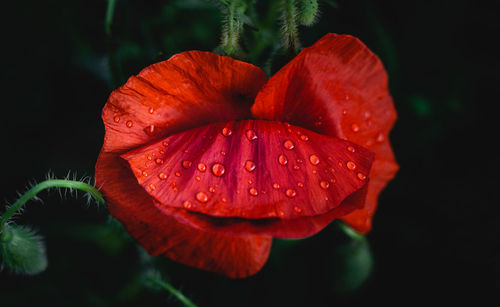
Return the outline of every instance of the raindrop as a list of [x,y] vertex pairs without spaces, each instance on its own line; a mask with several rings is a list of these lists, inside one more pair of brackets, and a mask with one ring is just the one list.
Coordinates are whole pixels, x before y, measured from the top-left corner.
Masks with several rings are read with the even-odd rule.
[[329,182],[325,181],[321,181],[320,184],[321,188],[326,189],[328,189],[330,185]]
[[192,206],[192,205],[191,201],[187,200],[183,203],[183,205],[186,209],[190,209]]
[[150,114],[153,114],[154,112],[154,108],[152,107],[150,107],[148,111],[149,111]]
[[320,162],[320,160],[318,156],[314,154],[312,154],[311,156],[310,154],[309,160],[312,165],[318,165]]
[[167,147],[169,145],[167,141],[164,141],[162,142],[163,146]]
[[352,123],[351,129],[353,132],[357,132],[361,129],[360,128],[358,124],[354,123],[353,125]]
[[288,150],[292,150],[294,147],[294,143],[290,140],[285,140],[283,144],[284,148]]
[[249,128],[246,132],[246,136],[248,140],[252,141],[257,139],[258,138],[257,135],[254,130],[250,129]]
[[310,140],[309,139],[308,136],[304,135],[302,135],[300,136],[301,140],[306,141]]
[[145,178],[146,177],[148,176],[148,173],[145,171],[143,171],[142,174]]
[[302,209],[296,206],[295,205],[294,210],[296,213],[301,213],[302,211]]
[[192,162],[188,160],[184,160],[182,163],[182,167],[186,169],[190,168],[192,164]]
[[225,127],[224,129],[223,127],[221,134],[222,132],[222,135],[227,137],[228,136],[232,135],[232,130],[229,128]]
[[208,195],[204,192],[198,192],[196,195],[196,199],[200,202],[205,203],[208,201]]
[[154,161],[158,164],[163,164],[164,163],[163,159],[159,158],[158,158]]
[[275,183],[271,186],[275,189],[279,189],[280,187],[281,186],[277,183]]
[[282,154],[280,156],[279,154],[278,160],[280,164],[284,166],[287,165],[288,161],[286,156]]
[[250,172],[254,171],[256,167],[256,163],[254,161],[248,160],[245,163],[245,169],[249,172]]
[[154,133],[155,127],[154,125],[150,125],[147,129],[146,131],[150,134]]
[[301,168],[297,165],[294,165],[293,169],[294,167],[294,170],[298,170]]
[[196,176],[195,178],[197,181],[201,181],[201,177],[200,176]]
[[126,126],[129,128],[131,128],[133,126],[133,122],[129,120],[129,121],[126,122]]
[[120,121],[120,117],[117,115],[118,116],[114,116],[114,122],[118,123]]
[[181,173],[180,172],[176,172],[175,175],[175,176],[180,177],[181,175]]
[[357,176],[360,180],[365,180],[366,178],[367,177],[363,174],[362,173],[358,173]]
[[253,187],[249,189],[249,194],[253,196],[257,196],[258,194],[258,190],[255,188]]
[[212,171],[214,175],[219,177],[223,176],[225,172],[225,168],[223,164],[219,163],[215,163],[212,167]]
[[355,152],[355,148],[353,146],[349,146],[348,145],[347,150],[351,152]]
[[299,187],[303,187],[304,185],[304,183],[300,182],[298,182],[297,185]]
[[166,174],[162,172],[163,173],[161,173],[157,176],[162,180],[163,180],[167,179],[167,175]]
[[197,167],[200,172],[205,172],[207,167],[206,166],[204,163],[199,163]]
[[348,169],[352,170],[356,169],[356,164],[354,162],[350,161],[348,161],[347,164],[346,163]]
[[385,139],[384,135],[381,133],[379,133],[376,138],[376,141],[380,143],[382,143]]
[[215,192],[215,188],[214,187],[210,187],[209,190],[209,192],[214,193]]
[[155,185],[151,183],[150,185],[149,183],[149,188],[152,192],[153,191],[156,189]]
[[287,197],[291,198],[295,197],[297,193],[296,190],[292,189],[287,189],[285,193]]

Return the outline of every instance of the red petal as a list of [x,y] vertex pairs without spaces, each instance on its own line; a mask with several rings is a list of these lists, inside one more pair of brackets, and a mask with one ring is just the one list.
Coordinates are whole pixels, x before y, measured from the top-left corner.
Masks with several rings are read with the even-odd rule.
[[298,239],[310,236],[320,231],[335,219],[339,218],[363,206],[365,201],[366,191],[366,186],[352,194],[343,201],[341,205],[322,215],[292,219],[269,218],[256,220],[236,218],[224,218],[214,217],[202,214],[197,214],[186,210],[171,207],[160,204],[156,204],[164,213],[184,222],[196,228],[214,232],[220,232],[233,235],[252,234],[269,235],[277,238],[292,239]]
[[96,182],[106,197],[110,213],[123,223],[128,232],[152,255],[164,254],[171,259],[191,266],[219,273],[234,278],[246,277],[259,271],[268,258],[271,244],[271,238],[267,236],[249,235],[236,236],[209,232],[195,228],[164,214],[155,207],[151,198],[137,182],[135,178],[117,154],[101,152],[96,165]]
[[226,57],[222,57],[209,52],[191,51],[175,55],[168,60],[150,66],[141,71],[137,77],[131,77],[126,84],[113,92],[110,96],[102,112],[102,117],[107,130],[103,148],[104,152],[118,152],[127,150],[163,137],[170,133],[187,129],[213,122],[246,118],[250,116],[249,109],[259,89],[266,80],[265,73],[258,67]]
[[373,160],[373,154],[362,147],[340,139],[318,134],[308,130],[279,122],[248,120],[244,121],[213,124],[172,135],[162,140],[121,155],[130,165],[138,181],[150,195],[163,205],[220,217],[238,217],[250,219],[267,218],[276,218],[287,219],[324,214],[339,206],[345,198],[364,186]]
[[375,162],[371,172],[366,207],[345,220],[358,230],[365,232],[369,230],[372,216],[375,209],[378,195],[383,188],[394,176],[398,168],[387,136],[396,118],[396,114],[387,85],[387,75],[381,62],[365,45],[356,38],[346,35],[328,34],[312,46],[303,50],[298,56],[271,78],[257,96],[252,112],[256,117],[271,120],[288,121],[294,124],[320,133],[338,137],[366,147],[375,153]]

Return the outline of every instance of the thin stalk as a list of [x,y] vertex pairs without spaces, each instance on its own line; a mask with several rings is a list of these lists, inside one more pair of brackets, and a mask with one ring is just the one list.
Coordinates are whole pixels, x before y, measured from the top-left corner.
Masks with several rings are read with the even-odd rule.
[[197,305],[195,304],[185,296],[178,290],[168,283],[160,279],[155,278],[151,277],[148,277],[147,280],[155,284],[160,287],[169,292],[174,296],[187,307],[197,307]]
[[79,181],[68,180],[58,179],[51,179],[39,183],[34,186],[26,192],[11,206],[1,215],[0,220],[0,233],[2,233],[5,227],[6,222],[17,212],[30,200],[43,190],[51,188],[66,188],[80,190],[88,193],[101,204],[105,204],[105,201],[101,193],[93,186],[83,182]]

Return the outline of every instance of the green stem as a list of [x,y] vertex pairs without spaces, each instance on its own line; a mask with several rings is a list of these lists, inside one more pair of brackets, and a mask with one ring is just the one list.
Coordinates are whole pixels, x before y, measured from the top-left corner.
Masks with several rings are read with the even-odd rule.
[[105,32],[108,37],[112,36],[111,35],[111,26],[113,19],[116,3],[117,0],[108,0],[108,2],[105,19]]
[[342,222],[338,222],[337,224],[340,229],[349,237],[357,241],[361,241],[366,240],[366,237],[362,234],[356,231],[355,230],[344,223]]
[[146,278],[151,282],[157,285],[171,293],[173,295],[187,307],[196,307],[198,306],[191,301],[178,290],[168,283],[162,280],[151,277]]
[[283,0],[284,4],[283,8],[284,10],[282,18],[283,26],[282,24],[283,35],[285,46],[283,46],[287,49],[291,47],[296,54],[300,49],[300,42],[298,34],[297,17],[297,13],[298,14],[296,5],[295,0]]
[[101,193],[94,187],[86,183],[79,181],[56,179],[50,179],[37,184],[30,189],[26,192],[11,206],[1,215],[0,220],[0,233],[2,233],[5,227],[6,222],[30,200],[43,190],[51,188],[67,188],[80,190],[88,193],[101,204],[105,204],[105,201]]
[[227,7],[227,17],[223,39],[223,44],[222,48],[227,55],[233,55],[238,48],[238,43],[240,31],[240,22],[239,17],[236,11],[238,2],[233,0]]

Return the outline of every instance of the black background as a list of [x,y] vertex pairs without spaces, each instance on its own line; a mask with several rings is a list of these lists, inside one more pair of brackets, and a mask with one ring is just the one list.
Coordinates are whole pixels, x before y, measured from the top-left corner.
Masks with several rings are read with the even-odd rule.
[[[497,123],[499,52],[494,46],[499,36],[498,10],[486,3],[463,1],[376,1],[344,0],[336,10],[323,3],[320,23],[310,28],[301,28],[302,43],[307,47],[329,31],[356,35],[381,57],[389,73],[391,90],[399,117],[390,138],[401,170],[382,194],[373,230],[368,236],[374,258],[374,271],[367,283],[355,292],[340,294],[333,292],[331,285],[335,274],[330,265],[336,233],[331,227],[312,238],[292,244],[278,242],[273,248],[270,260],[258,275],[244,280],[231,280],[163,260],[159,264],[164,275],[200,306],[335,306],[360,303],[461,302],[471,299],[476,303],[494,296],[500,288],[500,233],[497,191],[498,176]],[[2,168],[0,201],[12,202],[31,180],[41,181],[49,170],[61,178],[68,172],[91,176],[104,133],[100,112],[112,88],[106,59],[107,48],[104,30],[105,1],[9,1],[2,4],[2,81],[1,124]],[[123,239],[115,228],[106,226],[107,212],[70,195],[63,199],[54,192],[41,194],[45,204],[31,202],[16,223],[33,225],[46,237],[50,265],[47,271],[32,278],[0,272],[0,306],[31,306],[38,304],[53,306],[181,306],[164,292],[150,292],[138,282],[141,260],[133,243]],[[185,49],[213,50],[219,44],[220,14],[211,4],[191,7],[179,1],[142,1],[118,0],[111,44],[121,63],[123,76],[135,75],[144,67]]]

